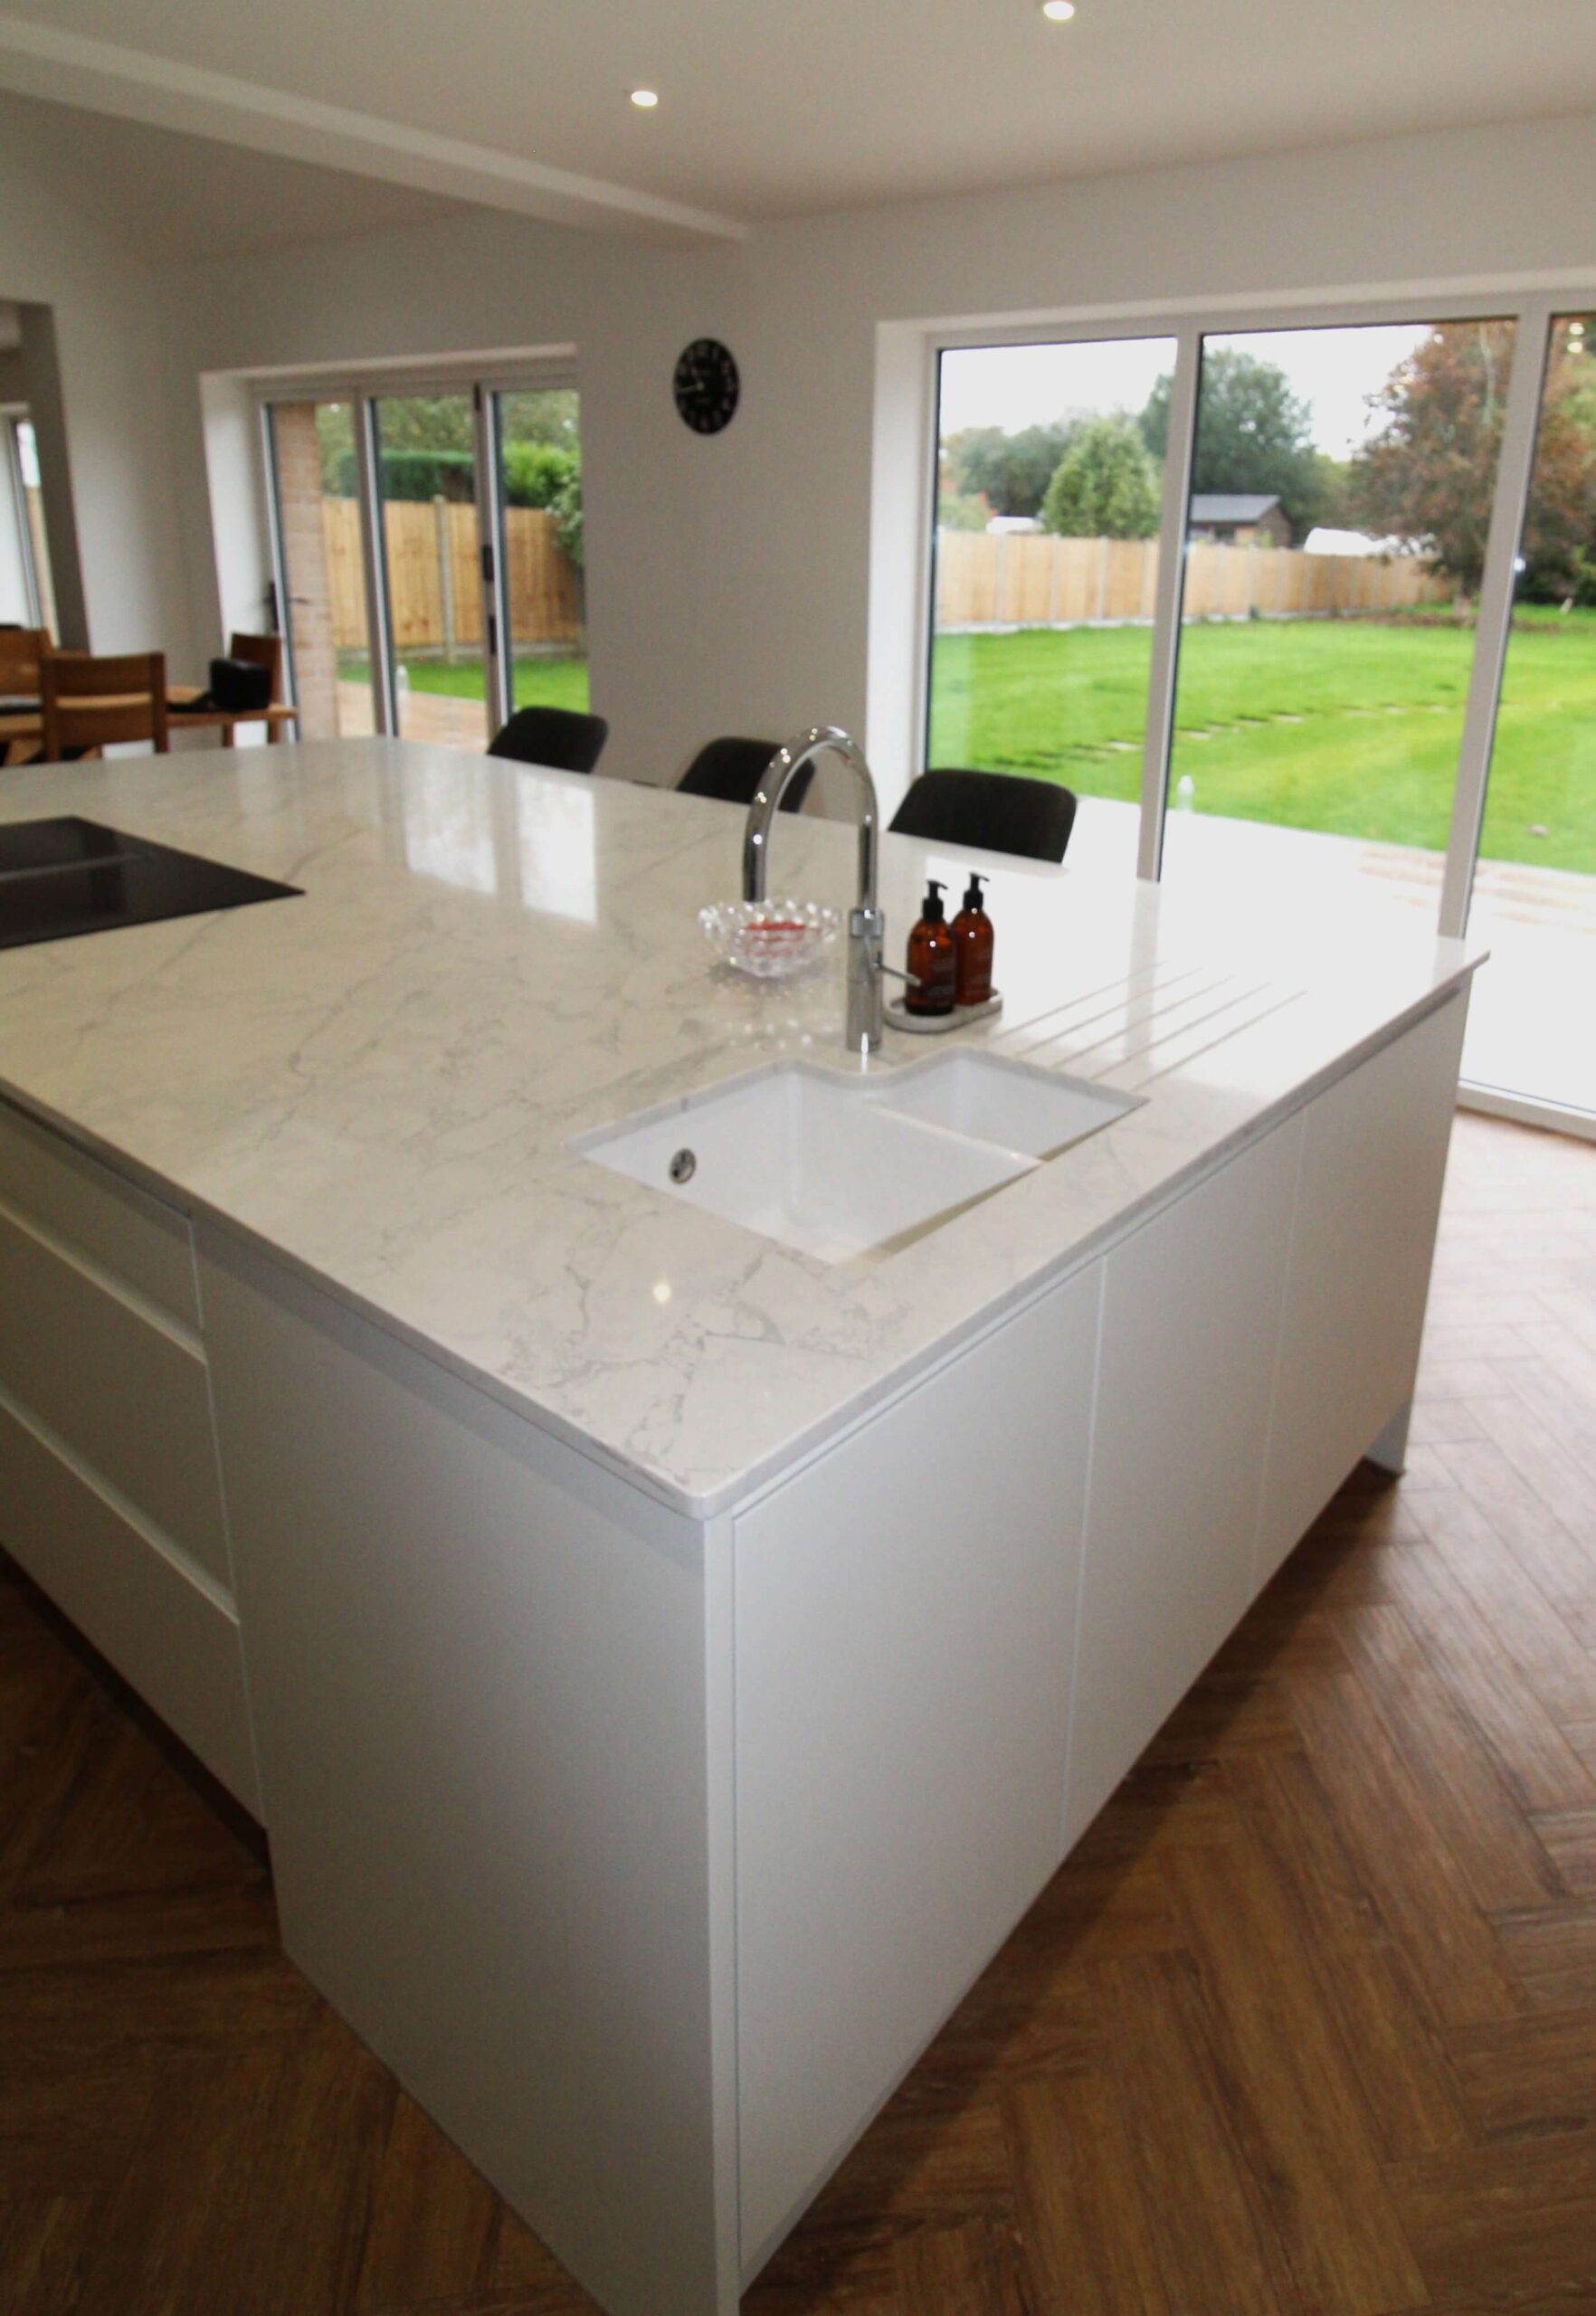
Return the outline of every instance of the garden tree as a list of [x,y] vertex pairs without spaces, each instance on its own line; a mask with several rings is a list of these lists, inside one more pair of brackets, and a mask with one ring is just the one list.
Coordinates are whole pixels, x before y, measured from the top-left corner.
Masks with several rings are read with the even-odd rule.
[[[1439,326],[1393,373],[1373,402],[1385,423],[1353,461],[1352,498],[1363,528],[1409,540],[1431,551],[1467,597],[1477,593],[1482,574],[1513,347],[1511,324],[1485,322]],[[1545,385],[1524,536],[1522,593],[1544,599],[1577,593],[1595,577],[1589,560],[1596,547],[1596,394],[1585,385],[1583,363],[1563,330],[1555,346]]]
[[1339,528],[1355,528],[1351,498],[1351,460],[1336,460],[1322,451],[1316,455],[1318,496],[1314,516],[1314,523]]
[[584,566],[584,535],[581,467],[579,460],[572,465],[556,490],[548,510],[554,515],[558,543],[573,565],[580,571]]
[[1520,592],[1533,600],[1596,602],[1596,365],[1581,338],[1571,338],[1564,325],[1554,335],[1544,390],[1521,551],[1525,561]]
[[442,396],[394,396],[383,398],[378,410],[378,433],[384,452],[450,451],[470,455],[473,448],[473,410],[469,394]]
[[1079,421],[1063,417],[1049,424],[1036,424],[1011,435],[993,426],[966,429],[948,438],[943,449],[948,485],[955,497],[984,497],[993,515],[1034,517],[1039,512],[1050,482]]
[[[1310,406],[1292,392],[1287,375],[1277,365],[1241,350],[1221,346],[1203,351],[1192,487],[1198,493],[1259,492],[1278,496],[1291,526],[1293,540],[1299,541],[1321,517],[1325,480],[1320,454],[1314,445]],[[1138,422],[1148,450],[1161,465],[1166,454],[1172,377],[1165,375],[1154,384]]]
[[[1573,517],[1565,566],[1562,575],[1553,567],[1550,555],[1541,577],[1549,596],[1565,600],[1570,594],[1583,604],[1596,605],[1596,351],[1591,339],[1596,322],[1585,316],[1575,336],[1565,322],[1558,326],[1553,346],[1551,384],[1560,423],[1575,433],[1582,451],[1581,488],[1573,501]],[[1548,544],[1536,523],[1527,541],[1534,553],[1544,554]],[[1538,488],[1532,495],[1532,512],[1539,518],[1542,493]],[[1566,578],[1566,585],[1557,584],[1560,575]]]
[[540,389],[503,395],[500,406],[500,430],[505,441],[546,443],[579,451],[579,397],[575,389]]
[[1146,538],[1157,534],[1161,505],[1161,479],[1135,422],[1123,412],[1091,419],[1079,426],[1052,476],[1042,506],[1042,527],[1050,532],[1081,537]]
[[984,531],[991,516],[991,509],[984,497],[956,493],[943,488],[938,491],[936,522],[939,529],[974,533]]
[[556,537],[571,561],[580,567],[583,562],[582,496],[581,461],[578,448],[552,441],[515,441],[505,443],[502,457],[506,504],[548,511],[554,516]]

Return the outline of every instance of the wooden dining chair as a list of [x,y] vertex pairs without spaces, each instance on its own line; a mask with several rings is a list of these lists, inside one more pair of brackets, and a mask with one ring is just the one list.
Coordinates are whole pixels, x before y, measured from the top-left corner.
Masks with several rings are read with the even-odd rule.
[[[228,656],[233,660],[265,668],[269,676],[269,700],[274,704],[280,703],[282,692],[282,638],[275,634],[260,634],[233,631],[229,637]],[[281,736],[280,726],[270,721],[267,726],[268,742],[276,743]],[[223,729],[222,738],[224,747],[233,745],[233,730],[229,726]]]
[[41,661],[41,694],[44,761],[60,762],[94,753],[105,745],[146,740],[157,754],[169,752],[169,736],[165,657],[163,653],[68,656],[50,652]]
[[256,634],[234,631],[229,638],[228,655],[232,659],[267,668],[271,679],[271,698],[275,703],[280,697],[282,660],[282,639],[277,634]]
[[36,702],[41,695],[40,664],[52,647],[47,629],[18,627],[0,630],[0,699],[12,698]]

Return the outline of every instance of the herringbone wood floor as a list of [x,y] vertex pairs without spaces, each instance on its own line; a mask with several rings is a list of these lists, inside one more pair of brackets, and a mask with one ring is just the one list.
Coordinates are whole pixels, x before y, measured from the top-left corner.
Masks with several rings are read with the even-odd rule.
[[[1596,1151],[1468,1117],[1457,1130],[1410,1474],[1396,1489],[1362,1474],[1331,1507],[749,2296],[747,2316],[1379,2316],[1379,2311],[1596,2311]],[[279,1955],[263,1846],[19,1579],[0,1584],[0,2300],[5,2316],[575,2316],[592,2307]]]

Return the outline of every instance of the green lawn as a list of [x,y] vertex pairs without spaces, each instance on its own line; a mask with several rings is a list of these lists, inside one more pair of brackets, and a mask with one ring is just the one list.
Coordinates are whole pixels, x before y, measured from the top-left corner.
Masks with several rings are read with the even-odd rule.
[[[522,654],[515,659],[513,681],[515,706],[546,705],[583,712],[589,709],[588,664],[585,657]],[[477,700],[484,699],[484,673],[481,660],[462,660],[450,665],[439,658],[411,653],[401,657],[413,691]],[[367,661],[363,654],[340,654],[340,675],[349,680],[368,679]]]
[[[1197,811],[1444,850],[1474,640],[1473,631],[1441,621],[1196,623],[1183,631],[1171,786],[1189,775]],[[1133,800],[1139,792],[1151,631],[1129,628],[939,637],[934,659],[930,762],[1009,770],[1061,781],[1085,793]],[[1487,818],[1485,850],[1494,857],[1596,873],[1596,612],[1515,622],[1504,690]]]

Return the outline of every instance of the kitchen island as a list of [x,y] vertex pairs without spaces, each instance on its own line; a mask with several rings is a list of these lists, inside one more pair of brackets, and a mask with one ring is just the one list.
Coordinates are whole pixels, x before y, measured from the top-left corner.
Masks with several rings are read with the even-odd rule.
[[[299,897],[0,955],[0,1539],[268,1827],[288,1951],[605,2306],[625,2316],[724,2316],[1354,1462],[1401,1463],[1474,956],[1401,925],[1256,947],[1189,897],[993,857],[1001,1016],[954,1041],[1134,1102],[1095,1134],[889,1248],[832,1262],[726,1221],[588,1154],[595,1132],[793,1059],[847,1077],[840,972],[757,988],[711,966],[695,911],[736,892],[742,814],[719,804],[394,743],[359,742],[26,772],[7,781],[0,819],[72,812],[301,887]],[[771,887],[847,905],[853,831],[784,817]],[[959,876],[969,857],[888,839],[881,891],[896,958],[928,874]],[[924,1064],[923,1044],[890,1034],[870,1079]]]

